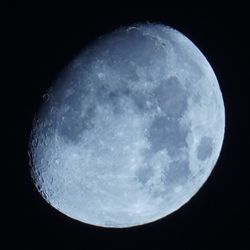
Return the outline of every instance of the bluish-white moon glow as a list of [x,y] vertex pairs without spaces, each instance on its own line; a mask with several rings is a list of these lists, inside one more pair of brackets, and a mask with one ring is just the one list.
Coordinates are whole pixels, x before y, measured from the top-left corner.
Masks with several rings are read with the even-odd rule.
[[66,215],[83,222],[104,227],[130,227],[155,221],[175,211],[187,202],[202,186],[210,174],[218,158],[224,137],[225,115],[222,95],[215,75],[207,60],[195,45],[181,33],[167,26],[156,24],[137,24],[130,27],[124,27],[100,38],[78,55],[60,75],[50,89],[34,124],[30,145],[32,177],[39,191],[48,203]]

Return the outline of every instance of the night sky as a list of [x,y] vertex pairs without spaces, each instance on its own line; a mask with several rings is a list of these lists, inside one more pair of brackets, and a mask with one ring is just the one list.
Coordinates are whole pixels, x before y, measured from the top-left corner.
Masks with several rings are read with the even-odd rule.
[[[4,203],[8,213],[2,214],[3,220],[2,226],[6,234],[3,238],[8,241],[6,249],[11,249],[12,244],[25,249],[40,249],[54,245],[58,249],[192,249],[196,247],[203,249],[208,246],[212,248],[233,246],[237,249],[248,249],[250,232],[249,219],[250,187],[249,162],[250,138],[248,130],[250,129],[249,44],[249,15],[241,8],[221,11],[204,8],[181,9],[164,7],[146,9],[135,7],[97,9],[86,6],[71,8],[45,8],[24,6],[20,5],[7,8],[3,16],[3,20],[6,45],[4,49],[7,56],[6,62],[8,78],[6,86],[11,89],[2,93],[2,99],[7,104],[2,108],[7,109],[6,124],[11,135],[7,149],[12,155],[5,164],[8,173],[2,176],[7,187],[4,193],[8,197]],[[144,21],[163,23],[177,29],[189,38],[204,54],[213,68],[218,79],[224,100],[226,113],[226,127],[224,143],[218,162],[207,182],[189,202],[176,212],[156,222],[128,229],[105,229],[78,222],[62,214],[46,203],[33,185],[29,175],[28,142],[33,118],[42,100],[43,94],[63,68],[81,49],[99,36],[121,26]]]

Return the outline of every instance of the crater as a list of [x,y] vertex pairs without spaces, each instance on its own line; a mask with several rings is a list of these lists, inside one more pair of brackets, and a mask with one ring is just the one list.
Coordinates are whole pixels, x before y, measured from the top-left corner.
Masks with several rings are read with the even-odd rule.
[[212,139],[209,137],[205,137],[207,136],[203,137],[202,137],[199,144],[197,148],[197,158],[202,161],[203,161],[210,157],[212,153],[213,148],[212,147]]
[[187,146],[186,140],[185,140],[188,133],[188,128],[186,127],[182,127],[177,119],[170,119],[166,117],[162,117],[155,119],[149,130],[149,133],[148,138],[151,143],[151,148],[153,152],[156,152],[160,150],[167,149],[168,152],[170,156],[174,156],[178,154],[182,148]]

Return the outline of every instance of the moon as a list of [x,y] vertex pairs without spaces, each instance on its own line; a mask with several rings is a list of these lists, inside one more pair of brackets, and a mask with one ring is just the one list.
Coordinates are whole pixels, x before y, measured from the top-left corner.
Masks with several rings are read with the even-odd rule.
[[164,217],[177,210],[191,199],[206,181],[217,162],[223,142],[225,123],[225,113],[222,95],[217,79],[209,63],[197,47],[184,35],[171,27],[160,24],[140,23],[126,27],[122,27],[99,38],[78,54],[61,73],[44,96],[44,100],[34,121],[30,139],[30,169],[32,178],[38,190],[46,201],[62,213],[76,220],[96,226],[119,228],[131,227],[152,222]]

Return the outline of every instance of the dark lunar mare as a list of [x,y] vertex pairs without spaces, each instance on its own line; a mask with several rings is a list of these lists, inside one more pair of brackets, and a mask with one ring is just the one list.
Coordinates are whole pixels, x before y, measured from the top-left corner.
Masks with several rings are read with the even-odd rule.
[[187,107],[187,95],[181,84],[176,77],[171,77],[166,80],[163,80],[159,86],[155,89],[154,94],[159,106],[163,113],[163,115],[156,118],[153,122],[149,130],[148,138],[151,143],[152,149],[154,153],[160,150],[167,149],[170,156],[175,156],[179,153],[182,148],[187,147],[186,138],[189,131],[188,127],[183,127],[180,123],[180,117],[184,114]]
[[197,149],[197,158],[202,161],[207,160],[205,159],[209,158],[212,153],[213,149],[212,140],[212,138],[205,136],[201,138],[199,145]]

